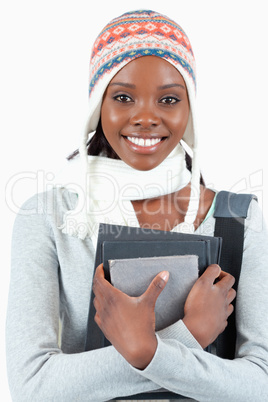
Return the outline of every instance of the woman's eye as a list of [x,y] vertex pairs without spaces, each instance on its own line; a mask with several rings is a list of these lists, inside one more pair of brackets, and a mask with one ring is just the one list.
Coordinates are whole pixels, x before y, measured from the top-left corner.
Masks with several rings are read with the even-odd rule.
[[125,103],[131,102],[132,100],[129,96],[122,94],[120,95],[118,95],[114,97],[114,99],[120,102]]
[[167,96],[169,97],[166,97],[162,99],[161,100],[160,102],[168,105],[173,104],[174,104],[180,101],[179,99],[171,96]]

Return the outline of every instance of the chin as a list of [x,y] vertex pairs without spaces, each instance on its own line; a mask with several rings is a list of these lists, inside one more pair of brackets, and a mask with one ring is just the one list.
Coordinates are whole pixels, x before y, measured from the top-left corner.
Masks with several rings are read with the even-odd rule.
[[155,168],[160,165],[163,161],[164,160],[162,160],[158,162],[154,162],[148,163],[148,161],[145,162],[147,163],[137,163],[129,162],[125,161],[125,164],[126,163],[134,169],[136,170],[143,171],[149,171]]

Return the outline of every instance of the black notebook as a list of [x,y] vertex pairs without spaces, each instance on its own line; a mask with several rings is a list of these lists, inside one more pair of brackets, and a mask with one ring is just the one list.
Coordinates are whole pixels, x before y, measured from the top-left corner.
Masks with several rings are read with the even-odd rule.
[[[110,281],[110,268],[109,260],[137,259],[142,258],[149,258],[173,256],[197,256],[197,266],[199,276],[203,273],[207,266],[214,263],[218,264],[221,252],[222,238],[201,235],[177,233],[116,225],[100,224],[97,245],[95,260],[95,269],[99,264],[104,263],[104,266],[106,279]],[[94,320],[95,310],[93,303],[94,295],[92,291],[89,310],[87,336],[85,346],[85,350],[92,350],[111,345],[104,336]]]

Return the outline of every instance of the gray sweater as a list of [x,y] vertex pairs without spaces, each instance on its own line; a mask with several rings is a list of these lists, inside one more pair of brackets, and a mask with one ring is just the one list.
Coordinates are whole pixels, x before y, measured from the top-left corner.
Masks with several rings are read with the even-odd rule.
[[[199,401],[242,401],[259,402],[268,401],[268,237],[257,202],[252,200],[246,224],[243,264],[237,297],[237,329],[238,333],[236,357],[233,361],[225,360],[204,351],[181,321],[164,330],[157,333],[158,345],[154,358],[144,371],[135,370],[112,346],[99,350],[84,352],[89,300],[91,292],[94,260],[94,250],[90,239],[81,240],[62,233],[58,228],[62,221],[64,212],[74,207],[76,196],[67,191],[57,189],[34,197],[27,201],[15,220],[12,248],[12,265],[7,320],[7,360],[9,381],[12,399],[19,402],[50,401],[60,402],[89,401],[104,401],[114,398],[164,388]],[[198,229],[195,233],[213,235],[215,220],[211,215]],[[61,322],[61,332],[59,326],[59,317]]]

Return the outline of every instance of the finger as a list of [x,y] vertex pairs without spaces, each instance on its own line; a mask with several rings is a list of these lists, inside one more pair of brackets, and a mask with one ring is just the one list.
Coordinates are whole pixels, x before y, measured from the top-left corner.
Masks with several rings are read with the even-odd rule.
[[104,278],[104,274],[103,263],[102,263],[99,265],[98,266],[95,271],[95,277],[102,278]]
[[101,294],[106,294],[112,286],[105,278],[104,273],[103,264],[100,264],[96,269],[93,281],[92,289],[96,297],[97,296]]
[[169,277],[169,272],[167,271],[162,271],[154,278],[150,284],[147,289],[141,297],[142,298],[147,300],[148,304],[152,306],[154,308],[157,299],[165,287],[168,281]]
[[227,315],[228,317],[232,314],[234,310],[234,306],[231,304],[229,304],[227,311]]
[[[219,280],[220,280],[227,277],[231,277],[233,276],[229,273],[222,270],[221,271],[219,276]],[[235,280],[234,276],[233,279],[234,280]]]
[[217,286],[223,287],[227,289],[231,289],[234,285],[235,281],[235,278],[230,274],[223,271],[221,271],[219,278],[219,280],[216,285]]
[[236,291],[232,288],[231,288],[228,293],[228,295],[227,300],[228,304],[232,303],[236,296]]
[[95,309],[95,312],[100,312],[102,309],[102,307],[104,303],[105,299],[103,294],[98,294],[98,296],[95,296],[93,299],[93,305]]
[[94,320],[99,327],[101,326],[101,321],[99,316],[97,312],[94,317]]
[[93,299],[93,304],[95,308],[96,311],[100,310],[101,306],[100,300],[96,297]]
[[221,268],[216,264],[210,264],[205,271],[201,276],[201,280],[205,280],[213,284],[215,280],[215,279],[219,278],[221,272]]

